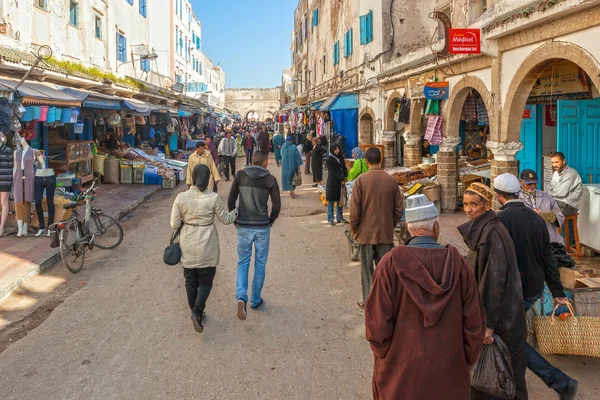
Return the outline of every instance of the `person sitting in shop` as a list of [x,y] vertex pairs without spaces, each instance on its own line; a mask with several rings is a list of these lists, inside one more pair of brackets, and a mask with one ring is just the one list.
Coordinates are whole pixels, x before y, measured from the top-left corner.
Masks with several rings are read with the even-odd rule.
[[487,150],[486,146],[487,136],[485,131],[485,127],[481,127],[478,132],[478,135],[473,138],[472,141],[474,148],[471,152],[471,156],[474,158],[487,158]]
[[553,174],[548,193],[551,196],[556,200],[564,216],[568,216],[576,214],[580,207],[583,194],[583,186],[581,178],[577,170],[567,165],[566,158],[562,152],[557,152],[552,154],[551,158]]
[[110,127],[106,129],[107,138],[106,143],[106,147],[110,150],[118,150],[120,147],[120,141],[118,135],[114,130],[114,129]]
[[422,142],[422,157],[431,158],[431,149],[430,144],[428,140],[424,139]]

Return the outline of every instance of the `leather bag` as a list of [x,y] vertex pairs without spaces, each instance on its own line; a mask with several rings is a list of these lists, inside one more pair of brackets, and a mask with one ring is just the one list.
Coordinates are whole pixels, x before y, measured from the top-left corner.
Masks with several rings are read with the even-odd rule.
[[178,240],[183,224],[177,229],[173,233],[170,242],[169,246],[164,250],[163,260],[165,264],[173,266],[179,264],[181,257],[181,250]]

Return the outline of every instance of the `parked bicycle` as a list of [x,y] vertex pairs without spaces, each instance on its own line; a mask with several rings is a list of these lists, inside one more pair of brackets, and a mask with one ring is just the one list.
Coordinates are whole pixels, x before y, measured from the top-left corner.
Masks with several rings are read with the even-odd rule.
[[[85,254],[87,250],[92,250],[94,246],[104,249],[113,249],[120,245],[123,239],[123,229],[117,220],[105,214],[98,208],[92,206],[96,192],[96,180],[90,188],[81,192],[72,202],[63,205],[63,209],[72,211],[70,218],[52,225],[49,230],[57,231],[61,257],[66,268],[73,273],[81,271],[85,261]],[[85,214],[84,219],[80,221],[77,207],[85,204]]]

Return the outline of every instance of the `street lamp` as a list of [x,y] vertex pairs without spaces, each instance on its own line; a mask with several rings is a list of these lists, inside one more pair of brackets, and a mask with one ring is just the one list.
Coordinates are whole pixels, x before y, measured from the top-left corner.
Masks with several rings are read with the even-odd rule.
[[158,56],[155,52],[153,52],[146,55],[142,55],[139,59],[133,59],[130,61],[124,62],[118,65],[117,66],[115,72],[117,72],[120,66],[124,65],[125,64],[133,63],[142,60],[155,60],[159,57]]

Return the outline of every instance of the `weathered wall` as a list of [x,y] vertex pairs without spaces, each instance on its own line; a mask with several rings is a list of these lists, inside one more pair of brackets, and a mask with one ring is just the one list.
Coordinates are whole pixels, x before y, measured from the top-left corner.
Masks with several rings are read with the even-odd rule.
[[265,89],[267,88],[254,89],[248,88],[226,89],[225,94],[225,106],[231,109],[245,119],[250,112],[258,112],[259,120],[263,121],[267,118],[273,118],[280,108],[281,104],[281,87]]

